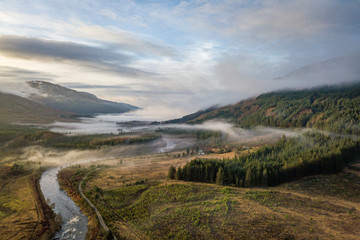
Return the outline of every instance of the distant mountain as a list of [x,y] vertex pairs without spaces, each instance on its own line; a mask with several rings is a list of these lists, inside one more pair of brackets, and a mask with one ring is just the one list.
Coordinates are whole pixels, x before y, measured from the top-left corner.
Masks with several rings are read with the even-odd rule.
[[128,104],[124,103],[120,103],[104,100],[98,98],[94,95],[89,93],[84,92],[80,92],[55,84],[43,81],[30,81],[32,82],[27,82],[29,86],[39,91],[36,93],[32,93],[29,97],[29,99],[42,104],[49,107],[57,109],[76,113],[84,115],[90,115],[112,113],[122,113],[134,110],[139,109],[138,107]]
[[13,95],[0,92],[0,123],[25,123],[44,124],[51,123],[55,121],[78,121],[74,118],[79,117],[79,116],[75,114],[59,110],[53,109],[28,99]]
[[[263,94],[255,98],[244,100],[235,104],[217,108],[200,114],[187,115],[185,123],[201,123],[208,120],[217,119],[229,121],[241,127],[263,126],[280,127],[311,127],[334,132],[360,135],[360,83],[354,83],[340,86],[331,86],[302,90],[291,90],[274,92]],[[180,122],[186,117],[176,120],[172,120],[173,123]]]

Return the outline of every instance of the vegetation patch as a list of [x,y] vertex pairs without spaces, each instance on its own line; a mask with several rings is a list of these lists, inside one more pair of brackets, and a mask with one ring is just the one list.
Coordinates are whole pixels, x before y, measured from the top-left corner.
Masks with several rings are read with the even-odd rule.
[[114,227],[113,223],[119,220],[134,225],[152,239],[181,239],[185,237],[190,239],[194,239],[198,236],[210,236],[210,226],[213,219],[224,220],[233,202],[219,188],[205,185],[183,184],[173,184],[161,185],[148,183],[146,184],[136,184],[110,190],[105,190],[95,187],[86,193],[94,201],[108,223]]
[[47,131],[36,131],[38,132],[26,134],[19,136],[9,143],[8,147],[21,147],[35,144],[44,146],[48,147],[63,148],[90,149],[96,149],[105,146],[125,145],[132,144],[136,144],[145,143],[160,138],[161,136],[157,134],[152,134],[126,135],[104,134],[88,135],[68,136],[58,133]]
[[4,165],[0,165],[0,183],[1,187],[0,198],[0,226],[1,238],[6,239],[49,239],[58,229],[59,223],[55,221],[55,215],[47,204],[40,190],[39,182],[38,182],[42,171],[37,164],[31,163],[13,163],[12,166]]
[[292,194],[288,194],[282,193],[275,191],[249,191],[243,196],[246,198],[257,202],[263,205],[276,210],[278,207],[290,209],[294,211],[306,211],[310,212],[319,211],[319,212],[324,211],[336,213],[338,214],[343,213],[348,213],[352,209],[330,203],[328,201],[314,200],[308,197],[304,197],[296,196]]
[[302,178],[302,177],[317,174],[326,174],[335,173],[341,171],[346,164],[355,158],[360,155],[360,142],[350,138],[332,137],[317,133],[310,132],[295,138],[287,138],[284,136],[276,144],[266,145],[247,155],[237,156],[231,159],[208,159],[200,158],[190,161],[183,168],[179,167],[174,174],[173,169],[171,175],[179,180],[194,181],[212,183],[216,183],[220,185],[227,185],[243,187],[258,186],[274,186],[286,182]]
[[357,83],[342,87],[334,86],[319,88],[307,89],[299,91],[281,91],[262,94],[255,99],[248,99],[235,104],[202,112],[198,114],[189,115],[181,119],[174,120],[171,122],[201,123],[213,119],[225,119],[245,128],[257,126],[265,126],[286,128],[289,127],[311,127],[337,133],[355,134],[360,135],[360,84]]
[[58,177],[60,186],[61,186],[74,201],[78,205],[80,206],[82,212],[84,212],[88,217],[88,230],[87,237],[88,239],[101,240],[105,238],[105,233],[102,229],[98,221],[97,217],[91,207],[87,204],[85,200],[81,198],[78,188],[80,182],[88,172],[94,170],[95,166],[88,168],[83,168],[79,166],[74,166],[68,168],[62,169],[59,173]]
[[311,195],[321,195],[325,197],[333,197],[339,199],[360,203],[360,178],[354,174],[348,173],[339,173],[333,175],[317,176],[307,177],[301,180],[285,186],[288,190],[293,191],[304,193]]
[[[84,188],[87,195],[100,211],[111,231],[120,239],[284,239],[356,239],[360,232],[357,227],[360,222],[358,203],[351,201],[339,201],[335,198],[329,198],[319,193],[327,191],[326,181],[320,180],[324,177],[329,178],[329,182],[336,184],[336,175],[318,176],[311,177],[312,181],[319,181],[318,189],[309,189],[307,194],[296,187],[306,183],[307,177],[302,180],[266,190],[259,188],[252,190],[227,186],[171,180],[166,179],[166,167],[160,168],[163,173],[163,180],[147,173],[144,169],[153,167],[138,163],[149,162],[152,156],[146,158],[132,159],[127,159],[120,165],[115,164],[114,168],[99,169],[89,177]],[[352,182],[349,177],[348,189],[353,189],[357,187],[356,181]],[[80,176],[84,174],[82,168],[73,168],[73,172]],[[117,181],[122,181],[128,178],[127,184],[118,185]],[[164,155],[164,160],[169,166],[174,159],[166,160]]]

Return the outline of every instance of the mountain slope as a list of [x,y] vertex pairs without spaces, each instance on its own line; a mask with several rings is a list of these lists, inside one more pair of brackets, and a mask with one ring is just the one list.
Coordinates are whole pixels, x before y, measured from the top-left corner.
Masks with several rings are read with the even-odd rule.
[[173,124],[180,123],[185,123],[192,120],[197,118],[216,109],[217,109],[217,106],[213,106],[204,110],[200,110],[194,113],[190,114],[178,119],[169,120],[164,122],[165,123]]
[[80,92],[54,84],[48,82],[40,81],[32,81],[28,82],[29,86],[35,89],[40,93],[36,94],[31,94],[29,98],[34,101],[42,104],[49,107],[57,109],[76,113],[86,115],[92,115],[102,113],[122,113],[138,109],[138,107],[123,103],[119,103],[103,100],[98,98],[94,95],[89,93],[84,92]]
[[255,98],[242,101],[235,104],[215,109],[209,112],[200,115],[186,121],[188,123],[200,123],[207,120],[216,119],[223,119],[234,123],[242,127],[250,127],[259,125],[277,127],[312,127],[339,133],[356,134],[360,134],[360,83],[343,86],[335,86],[318,88],[296,91],[282,91],[263,94]]
[[78,115],[71,113],[50,108],[28,99],[13,95],[0,92],[0,123],[33,123],[44,124],[51,123],[55,121],[76,121],[75,117]]

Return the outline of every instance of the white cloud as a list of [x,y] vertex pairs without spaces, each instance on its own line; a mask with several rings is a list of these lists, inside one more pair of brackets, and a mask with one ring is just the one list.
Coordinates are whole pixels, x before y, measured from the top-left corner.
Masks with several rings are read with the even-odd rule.
[[[37,59],[16,59],[10,55],[0,57],[0,65],[41,73],[57,83],[84,83],[96,85],[118,85],[125,88],[94,88],[88,89],[101,97],[130,103],[141,106],[166,106],[172,109],[177,108],[178,113],[184,111],[190,112],[202,107],[219,103],[228,103],[263,92],[285,87],[304,86],[304,81],[296,78],[285,81],[273,81],[273,79],[306,65],[360,52],[359,13],[360,1],[322,0],[295,0],[287,1],[277,0],[207,1],[203,0],[183,1],[177,4],[172,1],[156,2],[138,2],[129,0],[117,1],[72,0],[64,2],[59,0],[53,1],[34,0],[32,5],[26,6],[21,2],[12,0],[5,0],[0,3],[0,35],[20,35],[37,39],[67,42],[73,44],[80,44],[88,49],[103,49],[111,55],[127,55],[131,61],[120,63],[110,59],[103,59],[104,64],[99,64],[99,57],[90,54],[87,63],[72,60],[52,61],[41,61]],[[153,73],[147,74],[122,75],[119,71],[114,71],[115,67],[131,68]],[[305,85],[309,87],[326,82],[326,75],[321,74],[316,76],[322,81],[308,81]],[[346,68],[341,68],[341,75],[353,78],[357,71],[349,73]],[[331,79],[331,83],[342,80]],[[17,75],[22,79],[23,75]]]
[[103,9],[101,9],[101,10],[97,12],[97,14],[111,19],[113,20],[117,20],[118,18],[117,14],[112,10],[107,8]]

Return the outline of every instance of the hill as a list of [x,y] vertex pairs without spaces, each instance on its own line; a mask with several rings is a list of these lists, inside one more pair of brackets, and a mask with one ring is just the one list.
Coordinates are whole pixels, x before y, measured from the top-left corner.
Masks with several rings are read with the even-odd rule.
[[38,93],[34,93],[29,96],[29,99],[42,104],[49,107],[57,109],[76,113],[84,115],[88,115],[112,113],[122,113],[134,110],[139,109],[138,107],[134,106],[124,103],[120,103],[103,100],[98,98],[94,95],[89,93],[84,92],[80,92],[55,84],[43,81],[32,81],[27,84],[38,91]]
[[43,105],[25,98],[14,95],[3,93],[0,92],[0,123],[37,123],[44,124],[51,123],[55,121],[77,121],[75,119],[78,115],[68,112],[57,110]]
[[185,122],[190,121],[199,117],[202,115],[203,115],[217,109],[217,106],[213,106],[204,110],[200,110],[194,113],[190,114],[178,119],[176,119],[165,121],[165,123],[173,124],[178,123],[187,123]]
[[221,119],[229,121],[241,127],[250,127],[259,125],[266,126],[287,128],[288,127],[310,127],[339,133],[354,134],[360,134],[360,83],[340,86],[329,86],[325,87],[301,90],[289,90],[266,93],[254,98],[241,101],[235,104],[217,108],[199,115],[200,114],[189,115],[177,120],[172,120],[172,122],[183,123],[200,123],[208,120],[217,119]]

